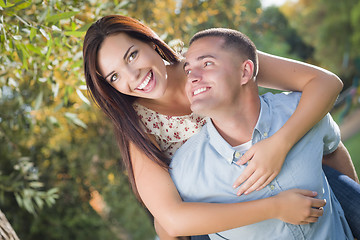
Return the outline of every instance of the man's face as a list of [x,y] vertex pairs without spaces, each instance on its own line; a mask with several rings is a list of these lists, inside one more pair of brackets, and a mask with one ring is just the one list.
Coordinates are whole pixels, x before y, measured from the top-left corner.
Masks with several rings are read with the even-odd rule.
[[191,110],[196,113],[207,116],[212,116],[212,114],[219,110],[223,110],[235,103],[239,93],[241,74],[242,74],[241,67],[242,61],[236,51],[231,51],[231,49],[224,49],[222,46],[224,39],[217,37],[205,37],[195,41],[189,48],[186,54],[186,59],[184,67],[184,70],[188,78],[186,86],[186,92],[191,104]]

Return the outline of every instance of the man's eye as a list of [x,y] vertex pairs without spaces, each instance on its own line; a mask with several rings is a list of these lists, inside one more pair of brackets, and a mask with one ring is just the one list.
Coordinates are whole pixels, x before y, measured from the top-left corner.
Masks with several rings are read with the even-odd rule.
[[117,75],[116,73],[112,75],[110,79],[110,82],[114,82],[114,81],[118,80],[118,73]]
[[128,62],[129,62],[133,61],[136,57],[138,53],[138,51],[135,51],[131,53],[128,58]]
[[208,61],[204,63],[204,65],[205,67],[213,64],[212,62]]

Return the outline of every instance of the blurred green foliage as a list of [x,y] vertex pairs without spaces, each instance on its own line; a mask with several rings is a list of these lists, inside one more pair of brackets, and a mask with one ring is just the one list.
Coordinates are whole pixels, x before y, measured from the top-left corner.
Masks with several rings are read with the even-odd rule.
[[360,69],[358,65],[356,68],[356,61],[359,61],[360,55],[360,2],[356,0],[337,1],[331,0],[299,0],[295,3],[290,3],[282,7],[281,10],[288,18],[292,27],[294,27],[303,38],[306,43],[311,45],[315,49],[312,62],[338,74],[343,80],[345,84],[345,89],[351,86],[354,75],[360,76]]
[[[108,1],[94,0],[84,1],[70,0],[66,1],[54,0],[14,0],[10,1],[0,0],[0,185],[0,208],[6,215],[21,239],[153,239],[154,232],[149,214],[138,203],[132,194],[128,184],[126,174],[120,165],[121,159],[113,134],[112,126],[88,98],[84,81],[82,65],[82,45],[83,37],[90,24],[104,15],[113,14],[127,15],[140,19],[151,27],[169,44],[180,51],[194,33],[200,30],[212,27],[227,27],[241,30],[252,38],[260,50],[301,60],[312,60],[313,54],[319,47],[309,40],[307,44],[302,40],[306,35],[305,31],[298,34],[297,30],[278,8],[261,9],[260,0],[200,0],[196,1],[184,0],[121,0]],[[351,15],[351,26],[355,28],[360,14],[354,11]],[[348,35],[353,44],[358,43],[359,35]],[[323,39],[324,46],[329,44]]]

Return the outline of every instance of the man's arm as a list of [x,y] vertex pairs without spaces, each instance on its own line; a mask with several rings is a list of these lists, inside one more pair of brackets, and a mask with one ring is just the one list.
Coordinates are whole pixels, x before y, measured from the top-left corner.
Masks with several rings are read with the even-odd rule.
[[354,180],[358,183],[359,183],[359,181],[355,168],[351,159],[351,157],[348,151],[342,142],[340,142],[338,148],[333,152],[323,157],[323,164],[333,168],[342,173],[348,176]]

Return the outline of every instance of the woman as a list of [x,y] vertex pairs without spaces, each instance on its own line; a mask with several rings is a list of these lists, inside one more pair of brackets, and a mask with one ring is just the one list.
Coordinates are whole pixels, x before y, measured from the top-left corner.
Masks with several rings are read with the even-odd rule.
[[[285,214],[295,202],[282,201],[285,195],[300,198],[299,194],[286,192],[276,198],[278,208],[286,211],[268,215],[263,207],[270,202],[274,204],[273,199],[239,204],[221,204],[187,203],[182,202],[168,174],[169,157],[192,133],[182,138],[178,135],[173,136],[179,141],[168,144],[166,139],[152,135],[150,131],[157,129],[167,130],[161,126],[146,127],[147,120],[140,122],[139,117],[144,116],[142,111],[155,111],[152,113],[179,123],[183,120],[190,119],[190,124],[194,133],[205,122],[198,116],[193,116],[184,89],[186,77],[183,71],[182,57],[170,48],[149,28],[134,19],[122,16],[112,15],[100,19],[89,28],[84,41],[84,66],[87,85],[94,100],[113,122],[121,153],[135,194],[147,207],[159,223],[156,227],[163,227],[173,235],[194,235],[220,231],[276,217],[288,222],[296,223],[299,219],[288,219],[296,214]],[[303,91],[303,96],[295,113],[278,133],[252,147],[244,160],[252,159],[246,170],[239,179],[236,186],[248,179],[240,188],[239,193],[252,191],[263,187],[277,175],[288,151],[308,130],[328,112],[342,87],[341,81],[331,73],[311,66],[275,57],[259,52],[260,71],[257,77],[260,86]],[[316,217],[312,216],[303,221],[309,222],[316,221]],[[250,214],[243,214],[246,210]]]

